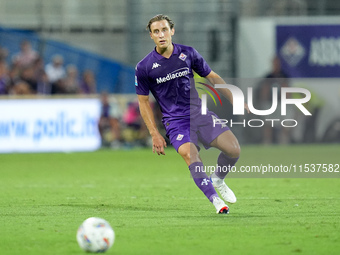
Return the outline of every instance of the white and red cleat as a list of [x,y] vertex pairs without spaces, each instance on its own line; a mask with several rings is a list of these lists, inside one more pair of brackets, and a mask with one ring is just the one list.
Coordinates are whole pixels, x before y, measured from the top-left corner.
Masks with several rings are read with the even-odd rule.
[[224,180],[217,177],[216,178],[211,176],[210,178],[212,185],[213,183],[214,188],[218,190],[220,194],[224,201],[225,201],[232,204],[235,203],[236,203],[237,200],[235,195],[233,191],[225,184]]
[[229,212],[229,207],[225,204],[223,200],[218,197],[214,197],[213,200],[213,204],[215,207],[217,211],[215,212],[218,214],[228,214]]

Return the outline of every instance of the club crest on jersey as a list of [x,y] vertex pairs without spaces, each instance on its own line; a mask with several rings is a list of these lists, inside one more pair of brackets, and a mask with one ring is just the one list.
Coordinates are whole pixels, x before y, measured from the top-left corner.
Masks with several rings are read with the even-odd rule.
[[181,59],[183,61],[187,58],[187,57],[188,56],[183,53],[181,53],[179,57],[179,59]]
[[160,66],[162,66],[156,62],[154,63],[153,64],[152,69],[154,69]]
[[180,134],[179,133],[176,139],[176,140],[181,141],[183,139],[184,135]]

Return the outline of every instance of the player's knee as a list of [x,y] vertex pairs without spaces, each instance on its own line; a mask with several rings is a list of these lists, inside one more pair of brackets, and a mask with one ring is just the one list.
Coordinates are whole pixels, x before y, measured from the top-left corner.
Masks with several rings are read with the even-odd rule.
[[180,155],[184,158],[185,161],[190,162],[195,162],[200,161],[199,159],[199,155],[195,155],[195,153],[187,152]]
[[232,154],[232,158],[235,158],[240,157],[241,150],[239,146],[238,147],[233,149]]
[[232,158],[236,158],[240,157],[240,155],[241,151],[240,146],[231,146],[233,147],[229,147],[227,151],[224,151],[224,152],[228,157]]
[[186,152],[181,152],[180,154],[182,157],[187,163],[189,165],[194,162],[199,162],[201,161],[198,153],[194,153],[189,151],[184,151]]
[[190,153],[188,152],[183,152],[179,154],[183,157],[182,158],[187,162],[190,161]]

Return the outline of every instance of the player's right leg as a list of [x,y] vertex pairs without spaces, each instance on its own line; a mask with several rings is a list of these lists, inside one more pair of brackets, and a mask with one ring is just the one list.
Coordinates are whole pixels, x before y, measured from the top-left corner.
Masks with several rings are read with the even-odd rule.
[[194,181],[197,186],[204,194],[209,200],[215,206],[217,213],[224,214],[228,214],[229,210],[228,206],[224,203],[222,199],[220,199],[217,193],[205,171],[203,163],[201,161],[196,145],[190,142],[188,142],[181,145],[178,149],[178,153],[180,154],[187,164]]
[[232,132],[228,130],[219,135],[210,145],[217,148],[222,151],[221,152],[218,158],[217,163],[220,168],[211,175],[210,177],[214,187],[218,190],[222,197],[226,202],[232,203],[236,203],[236,197],[232,190],[227,186],[224,180],[231,167],[235,167],[234,166],[238,160],[240,153],[240,147],[238,143],[237,139]]

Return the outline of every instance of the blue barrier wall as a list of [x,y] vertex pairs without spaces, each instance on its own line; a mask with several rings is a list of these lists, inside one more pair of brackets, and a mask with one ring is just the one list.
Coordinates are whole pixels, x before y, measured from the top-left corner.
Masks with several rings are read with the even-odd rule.
[[122,93],[126,94],[131,93],[135,93],[134,82],[134,68],[96,54],[71,46],[65,43],[44,39],[36,33],[31,31],[0,28],[0,47],[8,49],[9,55],[7,60],[10,64],[13,55],[20,51],[20,44],[23,39],[31,42],[33,48],[38,52],[44,60],[45,64],[49,63],[53,55],[58,54],[63,55],[65,66],[72,64],[76,65],[80,74],[84,71],[88,69],[94,72],[97,83],[97,92],[106,91],[110,93]]

